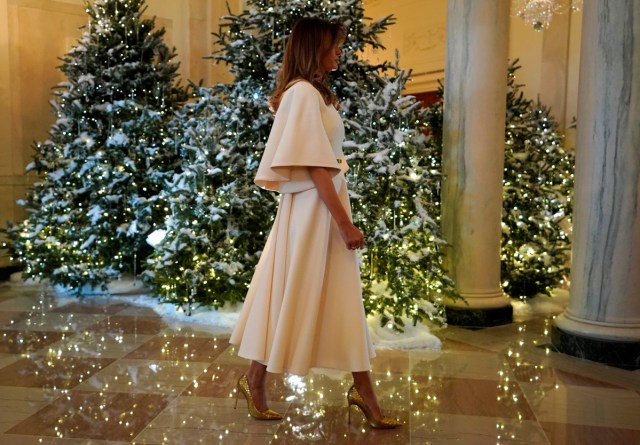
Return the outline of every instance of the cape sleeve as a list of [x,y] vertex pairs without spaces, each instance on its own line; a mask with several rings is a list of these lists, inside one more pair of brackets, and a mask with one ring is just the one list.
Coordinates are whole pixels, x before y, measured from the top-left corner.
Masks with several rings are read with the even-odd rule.
[[278,110],[254,181],[259,187],[284,193],[294,193],[308,190],[315,187],[306,167],[327,167],[334,178],[341,172],[341,166],[334,152],[323,122],[321,107],[326,106],[322,98],[315,88],[307,82],[299,81],[285,92]]

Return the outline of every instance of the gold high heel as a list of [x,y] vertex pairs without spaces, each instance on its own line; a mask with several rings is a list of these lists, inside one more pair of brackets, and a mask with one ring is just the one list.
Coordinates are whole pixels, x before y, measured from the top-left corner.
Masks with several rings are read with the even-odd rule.
[[254,419],[261,420],[280,420],[284,417],[282,415],[270,409],[267,409],[263,411],[258,410],[254,404],[250,389],[246,375],[242,375],[238,381],[237,386],[236,399],[234,409],[237,408],[239,393],[243,394],[247,402],[249,413]]
[[360,409],[370,426],[376,429],[392,429],[397,428],[403,425],[399,420],[384,417],[379,420],[375,419],[369,407],[365,403],[353,384],[348,391],[347,396],[349,425],[351,422],[351,406],[354,405]]

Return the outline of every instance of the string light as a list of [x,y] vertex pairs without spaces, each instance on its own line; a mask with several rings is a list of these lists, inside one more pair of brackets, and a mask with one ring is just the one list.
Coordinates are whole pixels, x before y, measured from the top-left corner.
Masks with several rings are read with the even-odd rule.
[[[155,119],[144,121],[148,117],[153,117],[148,111],[160,99],[166,107],[174,107],[174,99],[180,100],[181,88],[173,90],[177,94],[168,101],[166,95],[136,99],[135,107],[120,98],[130,93],[129,78],[146,78],[152,84],[171,83],[178,65],[170,63],[171,52],[167,50],[168,60],[140,62],[143,49],[127,43],[130,52],[118,52],[118,46],[111,47],[106,39],[110,33],[131,34],[132,29],[146,29],[139,35],[146,40],[135,42],[151,49],[164,45],[158,37],[151,40],[152,21],[140,19],[137,13],[143,1],[99,0],[92,6],[87,6],[86,11],[90,18],[86,31],[75,46],[63,58],[62,70],[69,80],[55,92],[54,110],[57,120],[51,130],[52,140],[36,144],[36,158],[30,169],[42,174],[42,181],[35,184],[23,203],[29,214],[26,220],[7,229],[10,242],[6,244],[16,260],[25,266],[25,277],[49,278],[54,282],[81,291],[85,285],[100,286],[117,276],[136,256],[135,250],[142,243],[128,240],[126,233],[135,233],[134,225],[141,231],[161,214],[147,210],[147,203],[138,200],[137,195],[141,190],[146,195],[159,188],[155,179],[144,170],[137,170],[144,178],[136,180],[136,158],[105,145],[106,129],[113,130],[115,119],[131,119],[137,125],[120,126],[120,131],[135,144],[161,146],[158,142],[146,138],[154,131],[163,136],[165,122]],[[91,249],[87,249],[85,242],[95,236]],[[145,103],[145,114],[140,114],[139,103]],[[128,74],[109,78],[118,70]],[[132,57],[137,71],[131,71]],[[113,14],[113,8],[120,8],[117,16]]]

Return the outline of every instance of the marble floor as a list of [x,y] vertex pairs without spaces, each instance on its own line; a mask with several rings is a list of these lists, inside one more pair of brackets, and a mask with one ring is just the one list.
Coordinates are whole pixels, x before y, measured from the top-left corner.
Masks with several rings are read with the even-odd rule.
[[287,376],[267,380],[271,407],[286,414],[284,421],[260,422],[249,418],[243,399],[234,410],[236,381],[246,368],[246,361],[237,357],[226,336],[218,336],[183,325],[168,324],[150,309],[133,305],[125,296],[98,303],[86,300],[57,307],[55,299],[38,287],[13,287],[0,282],[0,445],[75,444],[200,444],[259,445],[304,444],[469,444],[640,444],[640,371],[626,371],[554,353],[548,345],[551,319],[535,315],[504,326],[478,330],[449,327],[435,332],[442,341],[442,350],[379,350],[373,365],[373,375],[385,412],[406,422],[402,429],[383,431],[369,429],[360,413],[353,410],[352,423],[348,424],[345,394],[351,382],[348,373],[318,370],[305,377]]

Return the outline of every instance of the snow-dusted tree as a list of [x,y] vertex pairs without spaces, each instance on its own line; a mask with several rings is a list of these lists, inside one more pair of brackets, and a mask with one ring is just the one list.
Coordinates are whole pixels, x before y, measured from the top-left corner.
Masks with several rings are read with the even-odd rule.
[[[348,31],[338,71],[332,73],[332,83],[340,99],[346,130],[345,150],[352,168],[348,174],[356,225],[363,230],[368,241],[363,257],[362,272],[366,312],[381,314],[381,322],[401,330],[404,320],[440,317],[437,305],[444,295],[455,297],[454,287],[442,267],[436,195],[440,177],[430,169],[429,147],[421,129],[424,115],[415,99],[400,95],[409,73],[396,69],[389,62],[374,66],[363,59],[364,49],[381,47],[379,37],[394,20],[390,16],[374,22],[364,17],[362,0],[296,0],[286,2],[271,0],[252,0],[241,14],[227,16],[217,35],[215,59],[226,64],[235,76],[234,83],[213,85],[208,92],[201,91],[201,105],[189,105],[184,115],[178,144],[187,147],[196,147],[204,134],[209,142],[205,171],[213,172],[206,181],[183,181],[190,186],[181,190],[187,203],[206,191],[203,184],[213,184],[214,194],[207,198],[216,221],[201,217],[186,207],[172,210],[167,236],[150,259],[150,284],[168,301],[221,305],[243,297],[274,216],[277,196],[259,189],[252,183],[273,119],[266,105],[282,58],[285,41],[294,21],[302,16],[317,16],[345,24]],[[179,245],[192,254],[183,256]],[[195,153],[186,149],[186,160]],[[211,96],[219,97],[220,102],[211,101]],[[174,272],[164,272],[170,266]]]
[[14,261],[24,266],[24,278],[47,279],[80,292],[83,286],[102,287],[125,270],[135,270],[137,262],[149,253],[143,239],[155,224],[164,220],[166,204],[158,199],[163,181],[174,172],[179,157],[166,127],[175,107],[181,107],[187,96],[185,89],[176,84],[178,64],[171,61],[176,54],[163,43],[164,29],[155,29],[154,19],[142,19],[144,0],[98,0],[86,6],[90,21],[77,45],[62,57],[61,70],[68,79],[56,87],[52,104],[56,119],[49,132],[50,139],[35,144],[34,161],[26,168],[40,176],[22,203],[28,212],[26,221],[8,226],[9,249]]
[[352,114],[346,121],[347,132],[346,150],[351,168],[349,175],[354,219],[367,236],[368,245],[362,256],[362,268],[365,302],[368,311],[382,314],[383,323],[391,319],[393,327],[401,327],[401,316],[408,316],[414,319],[441,317],[441,299],[445,296],[456,298],[452,283],[442,266],[442,241],[439,226],[439,201],[440,171],[434,168],[434,155],[422,130],[425,123],[425,111],[412,96],[403,96],[401,92],[410,74],[396,69],[390,77],[381,77],[382,83],[378,89],[368,92],[351,89],[348,96],[358,98]]
[[[194,91],[198,100],[186,104],[172,123],[183,160],[181,168],[166,185],[163,196],[169,204],[170,212],[164,228],[157,234],[160,239],[153,254],[147,259],[148,267],[142,277],[162,300],[184,306],[188,313],[193,303],[220,307],[226,302],[243,301],[252,271],[246,264],[254,265],[257,258],[244,258],[238,254],[253,253],[264,240],[263,235],[252,231],[261,227],[271,218],[264,208],[271,208],[271,195],[254,193],[251,197],[248,190],[255,187],[245,183],[250,179],[246,172],[230,170],[226,156],[240,156],[242,152],[228,150],[220,143],[228,138],[223,126],[215,124],[228,113],[234,114],[239,108],[229,107],[214,88],[196,87]],[[267,202],[251,203],[268,198]]]
[[[562,285],[564,279],[569,273],[570,242],[568,233],[571,229],[574,159],[573,153],[563,149],[563,137],[558,131],[558,124],[550,114],[550,110],[538,102],[525,98],[520,85],[516,83],[516,72],[520,67],[517,60],[509,65],[505,141],[505,159],[503,189],[501,265],[502,281],[505,292],[514,298],[526,298],[541,294],[548,295],[553,288]],[[429,107],[429,129],[433,146],[442,150],[442,102],[437,102]]]

